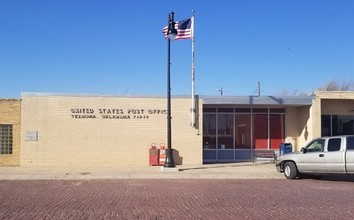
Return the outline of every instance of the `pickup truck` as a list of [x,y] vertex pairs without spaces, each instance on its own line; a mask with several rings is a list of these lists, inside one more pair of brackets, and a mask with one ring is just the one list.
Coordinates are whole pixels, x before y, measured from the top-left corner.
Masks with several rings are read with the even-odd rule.
[[298,177],[302,174],[312,174],[316,175],[327,174],[354,174],[354,135],[345,135],[341,136],[323,137],[314,139],[310,142],[298,152],[293,152],[279,156],[276,161],[276,167],[277,171],[283,173],[287,179],[294,179]]

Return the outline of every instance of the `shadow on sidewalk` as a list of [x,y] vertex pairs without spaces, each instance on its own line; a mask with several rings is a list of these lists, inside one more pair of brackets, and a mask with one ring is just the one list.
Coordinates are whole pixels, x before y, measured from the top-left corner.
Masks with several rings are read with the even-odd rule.
[[220,168],[237,167],[253,167],[260,166],[266,164],[274,164],[271,162],[256,163],[248,162],[241,162],[239,163],[235,163],[213,164],[205,164],[201,166],[196,167],[180,168],[179,169],[180,171],[195,170],[203,170],[216,168]]

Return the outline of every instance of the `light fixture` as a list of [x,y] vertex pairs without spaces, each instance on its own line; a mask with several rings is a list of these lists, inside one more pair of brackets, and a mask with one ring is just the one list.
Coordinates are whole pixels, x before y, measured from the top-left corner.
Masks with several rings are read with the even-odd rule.
[[177,33],[178,33],[176,28],[175,27],[174,16],[174,12],[171,12],[169,15],[169,22],[167,34],[169,39],[172,40],[174,40],[176,37]]

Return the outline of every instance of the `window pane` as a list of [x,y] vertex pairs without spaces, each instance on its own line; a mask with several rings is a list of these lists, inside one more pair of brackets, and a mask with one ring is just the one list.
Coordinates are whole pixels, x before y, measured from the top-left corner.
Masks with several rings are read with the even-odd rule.
[[216,136],[204,136],[203,139],[203,149],[216,149]]
[[285,115],[283,114],[271,114],[270,117],[270,148],[273,149],[279,149],[280,144],[283,142],[284,142],[285,130],[284,122],[285,120]]
[[204,114],[203,117],[203,149],[216,149],[216,114]]
[[279,109],[270,109],[270,112],[273,113],[285,113],[285,109],[281,109],[283,108]]
[[239,149],[251,149],[251,114],[237,114],[235,120],[236,131],[235,142],[235,147]]
[[0,154],[12,154],[12,125],[0,125]]
[[332,122],[333,136],[336,135],[349,135],[354,134],[354,116],[344,115],[333,115],[332,118]]
[[204,135],[213,134],[211,135],[216,135],[216,115],[214,114],[204,114],[203,119],[203,131]]
[[233,113],[233,108],[220,108],[219,107],[218,112],[224,112]]
[[264,108],[254,108],[253,111],[255,113],[268,113],[268,109]]
[[347,149],[350,150],[354,150],[354,137],[348,137],[347,140]]
[[218,134],[223,135],[233,135],[233,115],[231,114],[219,114],[218,117]]
[[233,114],[219,114],[218,117],[218,148],[221,149],[233,149]]
[[325,140],[321,139],[317,140],[315,140],[306,147],[307,148],[307,152],[323,152],[324,150]]
[[331,136],[331,126],[330,117],[332,116],[328,115],[322,115],[321,118],[322,129],[321,130],[321,136]]
[[334,139],[329,139],[328,144],[328,151],[338,151],[340,150],[341,140],[340,138],[332,138]]
[[218,145],[219,145],[218,149],[233,149],[233,137],[231,136],[219,136],[218,139]]
[[237,113],[250,113],[251,111],[251,109],[249,108],[236,108],[235,111]]
[[203,108],[203,111],[204,113],[209,112],[216,112],[216,108]]
[[253,117],[253,127],[254,141],[254,145],[255,149],[268,149],[268,115],[266,114],[254,114]]

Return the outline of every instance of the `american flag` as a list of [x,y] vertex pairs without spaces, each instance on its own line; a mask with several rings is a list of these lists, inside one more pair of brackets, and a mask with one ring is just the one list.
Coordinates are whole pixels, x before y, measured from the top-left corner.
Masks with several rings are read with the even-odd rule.
[[[175,23],[175,27],[177,30],[177,34],[175,38],[175,40],[185,39],[189,39],[192,38],[191,21],[192,23],[191,18],[189,18],[184,20],[178,21]],[[167,26],[163,28],[163,33],[166,39],[168,39],[167,33],[168,27],[169,26]]]

